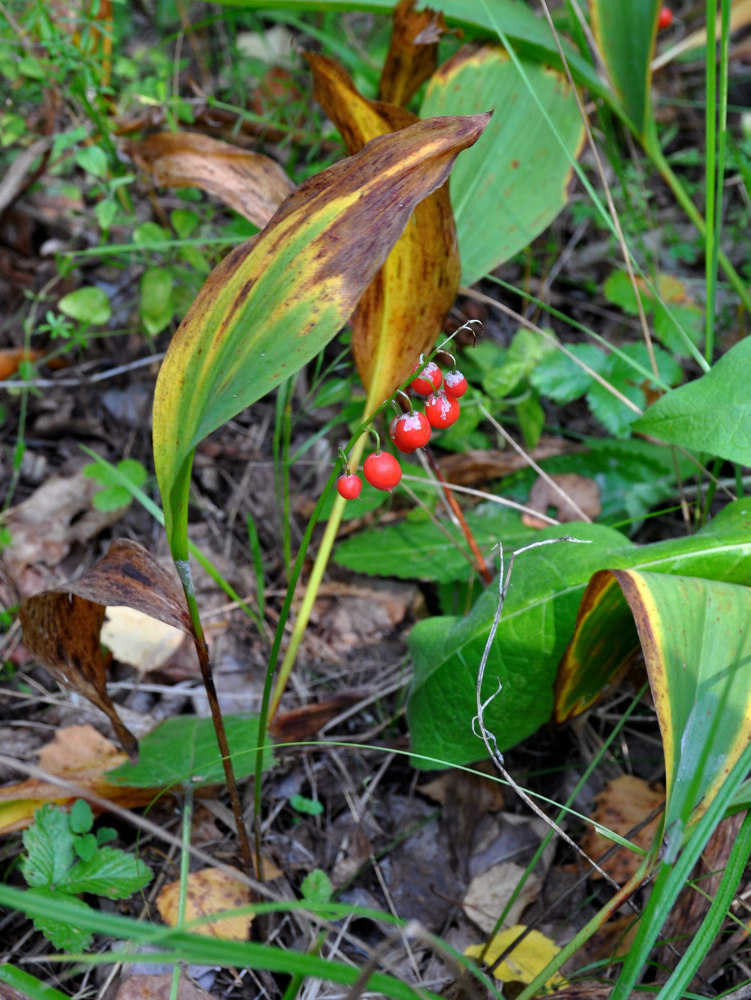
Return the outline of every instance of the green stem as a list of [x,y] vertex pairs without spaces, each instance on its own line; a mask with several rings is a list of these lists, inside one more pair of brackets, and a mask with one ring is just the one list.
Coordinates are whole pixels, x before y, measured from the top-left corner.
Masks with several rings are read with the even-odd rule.
[[[181,838],[182,842],[181,855],[177,926],[180,930],[184,929],[188,892],[188,881],[190,861],[190,838],[193,813],[193,785],[188,781],[183,786],[184,799]],[[181,966],[177,963],[173,969],[173,973],[170,996],[170,1000],[178,1000],[179,983]]]
[[531,1000],[541,991],[545,984],[573,954],[601,928],[605,923],[633,894],[643,883],[651,870],[653,859],[648,855],[633,876],[563,948],[545,968],[518,996],[515,1000]]
[[[670,188],[679,204],[696,227],[703,238],[706,234],[706,224],[678,177],[676,176],[654,138],[649,139],[645,137],[644,142],[645,151],[652,161]],[[743,279],[738,273],[724,252],[718,246],[717,255],[719,264],[747,310],[751,313],[751,294]]]

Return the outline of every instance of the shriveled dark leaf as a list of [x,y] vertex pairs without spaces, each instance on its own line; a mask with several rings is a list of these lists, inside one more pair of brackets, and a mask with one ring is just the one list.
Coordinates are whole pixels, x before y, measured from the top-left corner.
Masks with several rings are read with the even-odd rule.
[[117,540],[105,557],[80,578],[57,588],[28,597],[21,604],[19,612],[26,647],[63,685],[77,691],[107,714],[123,747],[132,758],[137,756],[137,741],[122,722],[106,689],[106,661],[100,645],[100,633],[107,606],[122,605],[131,607],[192,634],[190,619],[178,586],[175,581],[142,546],[127,540]]
[[393,19],[394,23],[392,38],[379,83],[379,99],[398,105],[405,106],[423,82],[429,78],[436,68],[438,42],[447,29],[443,14],[427,7],[419,11],[415,10],[415,0],[401,0],[394,8]]

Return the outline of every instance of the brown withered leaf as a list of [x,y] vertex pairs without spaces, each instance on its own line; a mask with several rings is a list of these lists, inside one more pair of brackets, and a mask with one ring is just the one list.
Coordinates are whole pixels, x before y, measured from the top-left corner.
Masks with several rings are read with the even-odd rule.
[[[76,785],[76,793],[70,793],[56,784],[36,777],[0,788],[0,835],[28,827],[39,804],[47,801],[65,804],[72,803],[75,798],[86,798],[89,794],[111,800],[126,808],[148,804],[154,797],[154,790],[111,784],[106,778],[106,772],[119,766],[127,759],[126,755],[90,725],[78,725],[63,728],[57,731],[52,741],[39,751],[39,767],[50,774],[63,778]],[[92,807],[96,812],[100,807],[92,802]]]
[[[456,231],[446,183],[417,205],[412,218],[382,267],[364,293],[351,320],[353,329],[352,348],[359,375],[368,392],[368,411],[376,407],[407,377],[420,354],[433,346],[459,287],[460,269]],[[346,71],[334,61],[324,56],[306,54],[314,75],[314,95],[342,135],[350,153],[355,153],[373,138],[399,130],[418,120],[411,113],[393,104],[369,101],[360,95]]]
[[[529,463],[525,456],[508,449],[476,449],[443,456],[439,461],[439,466],[442,473],[449,482],[459,485],[471,486],[497,478],[501,478],[528,467]],[[561,438],[542,437],[530,456],[538,463],[546,458],[578,450],[578,446]]]
[[77,691],[107,714],[123,747],[131,757],[137,757],[137,741],[120,719],[106,689],[106,661],[100,646],[100,633],[107,605],[126,605],[192,634],[191,622],[178,584],[145,548],[130,540],[118,540],[112,544],[106,556],[81,577],[62,586],[24,599],[19,611],[25,646],[55,677],[60,683]]
[[[213,868],[206,868],[189,874],[187,882],[187,895],[185,915],[186,923],[202,917],[248,905],[251,901],[250,892],[247,885],[235,879],[227,872]],[[194,933],[226,940],[247,940],[252,917],[248,915],[223,917],[209,923],[204,923],[193,928]],[[165,885],[157,898],[157,907],[163,920],[170,926],[176,926],[178,921],[180,888],[180,881]]]
[[[602,792],[596,798],[597,805],[591,818],[621,836],[628,836],[631,841],[645,850],[651,845],[661,817],[659,813],[637,832],[633,834],[629,832],[666,801],[664,789],[632,775],[622,775],[605,785]],[[636,871],[642,860],[641,855],[626,848],[619,848],[609,858],[601,863],[603,870],[619,884],[624,884]],[[593,830],[589,830],[582,839],[581,847],[590,857],[597,861],[613,847],[613,842],[599,835]],[[593,878],[601,877],[595,872]]]
[[122,149],[141,169],[152,174],[156,185],[175,187],[198,187],[227,204],[260,228],[264,227],[284,200],[294,189],[294,185],[277,162],[268,157],[198,133],[186,132],[165,132],[152,135],[143,140],[123,140]]
[[[114,1000],[170,1000],[173,976],[172,971],[161,974],[138,974],[129,976],[121,985]],[[199,986],[181,970],[179,976],[177,994],[177,1000],[214,1000],[214,996]]]
[[401,0],[394,9],[393,16],[394,21],[392,38],[379,83],[379,99],[404,107],[424,81],[429,78],[436,68],[438,42],[447,29],[443,14],[427,8],[415,11],[415,0]]
[[[583,520],[582,514],[594,520],[600,513],[602,508],[599,487],[595,480],[573,473],[554,474],[549,477],[558,488],[540,476],[534,483],[527,506],[541,513],[547,513],[549,506],[555,510],[557,519],[562,523]],[[522,522],[529,527],[546,528],[548,522],[525,513],[522,517]]]

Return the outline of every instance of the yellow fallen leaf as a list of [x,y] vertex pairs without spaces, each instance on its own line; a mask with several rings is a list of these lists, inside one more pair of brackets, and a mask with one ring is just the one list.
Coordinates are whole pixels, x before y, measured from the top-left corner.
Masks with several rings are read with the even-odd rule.
[[[528,984],[538,975],[561,949],[539,931],[533,929],[493,972],[495,978],[504,982],[516,981]],[[488,945],[474,945],[467,948],[464,953],[469,957],[478,958],[484,953],[484,960],[489,966],[527,929],[525,925],[517,924],[496,934]],[[551,986],[563,982],[563,978],[556,973],[547,981],[546,986]]]
[[[248,887],[224,871],[213,868],[207,868],[190,874],[188,878],[185,919],[186,923],[211,914],[216,914],[248,905],[251,901]],[[248,940],[251,915],[224,917],[211,922],[198,925],[190,929],[196,933],[225,940]],[[157,899],[157,906],[161,917],[169,926],[177,926],[178,920],[180,882],[176,881],[164,886]]]

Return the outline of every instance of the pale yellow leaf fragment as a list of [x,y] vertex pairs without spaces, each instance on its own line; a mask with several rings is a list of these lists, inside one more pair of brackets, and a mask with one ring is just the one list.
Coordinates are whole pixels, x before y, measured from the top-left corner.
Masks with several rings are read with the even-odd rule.
[[[247,886],[224,871],[211,867],[189,874],[188,881],[185,920],[187,924],[199,918],[246,906],[250,903],[250,893]],[[247,940],[252,916],[248,915],[223,917],[208,923],[203,923],[190,928],[195,933],[226,940]],[[161,917],[169,926],[177,926],[178,916],[180,882],[176,881],[165,886],[157,897],[157,906]]]
[[[504,982],[518,981],[529,985],[561,949],[539,931],[533,929],[493,972],[495,978]],[[496,934],[488,945],[474,945],[467,948],[464,953],[470,958],[478,958],[482,955],[486,964],[492,965],[496,960],[516,939],[526,929],[525,925],[517,924]],[[563,982],[563,978],[556,974],[547,981],[546,986],[551,986]]]

